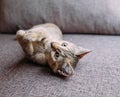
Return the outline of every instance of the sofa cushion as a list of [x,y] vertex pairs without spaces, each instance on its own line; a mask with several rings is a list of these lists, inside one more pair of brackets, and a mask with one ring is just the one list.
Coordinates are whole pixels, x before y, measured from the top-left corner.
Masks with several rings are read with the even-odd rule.
[[15,35],[0,35],[0,78],[1,80],[2,76],[8,72],[9,73],[11,69],[12,71],[12,67],[15,67],[16,66],[16,62],[17,63],[23,59],[24,58],[24,54],[20,46],[15,39]]
[[119,28],[120,22],[120,6],[119,8],[120,1],[118,0],[112,1],[114,0],[76,0],[78,1],[72,0],[0,0],[0,31],[4,33],[8,33],[7,32],[11,33],[15,33],[18,28],[18,26],[20,26],[25,29],[28,28],[32,27],[34,25],[43,23],[50,22],[57,24],[62,30],[63,32],[67,32],[88,33],[109,34],[120,34],[120,26]]
[[[59,76],[53,74],[48,67],[42,67],[28,61],[24,62],[18,63],[19,66],[7,75],[4,79],[0,80],[0,97],[119,97],[120,93],[119,94],[120,88],[120,48],[120,37],[118,36],[88,35],[81,35],[76,34],[74,35],[64,35],[64,39],[68,40],[82,46],[90,49],[94,51],[90,53],[82,59],[80,61],[77,65],[76,70],[75,68],[75,73],[76,74],[71,77],[67,78],[63,78]],[[5,36],[0,36],[0,42],[1,43],[0,48],[6,46],[10,48],[8,49],[4,48],[2,52],[4,53],[0,59],[7,61],[10,63],[10,57],[12,61],[16,60],[16,57],[20,56],[20,50],[19,45],[15,41],[11,41],[12,38],[11,36]],[[10,42],[3,46],[2,42],[6,43],[6,42],[10,41],[12,42]],[[3,40],[4,39],[5,40],[1,42]],[[4,56],[7,55],[6,57]]]

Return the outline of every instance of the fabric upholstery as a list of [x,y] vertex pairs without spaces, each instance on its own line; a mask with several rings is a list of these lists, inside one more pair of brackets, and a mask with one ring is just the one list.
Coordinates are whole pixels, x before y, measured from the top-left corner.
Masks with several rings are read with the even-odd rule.
[[13,64],[15,66],[17,62],[18,64],[19,60],[20,62],[23,57],[24,59],[24,54],[20,46],[17,42],[16,40],[15,42],[15,36],[11,35],[0,35],[0,78],[1,80],[1,76],[4,74],[8,71],[10,70],[8,69],[13,67]]
[[18,28],[18,26],[20,26],[25,29],[28,28],[32,27],[34,25],[43,23],[50,22],[57,24],[62,30],[64,32],[69,32],[86,33],[90,33],[109,34],[120,34],[120,6],[119,8],[120,1],[118,0],[112,1],[114,0],[76,0],[78,1],[72,0],[0,0],[0,31],[5,33],[6,32],[12,33],[16,31]]
[[[77,65],[76,69],[75,70],[75,75],[69,78],[64,78],[57,75],[54,75],[48,67],[42,67],[33,63],[29,61],[23,61],[19,63],[16,63],[18,66],[12,71],[8,74],[7,73],[6,77],[1,80],[0,81],[0,97],[120,97],[120,48],[120,36],[114,36],[92,35],[84,35],[76,34],[72,35],[68,34],[70,35],[64,35],[64,39],[90,49],[94,50],[82,59],[80,61]],[[4,68],[4,67],[8,68],[10,64],[10,63],[14,65],[15,63],[13,61],[19,62],[20,59],[23,59],[23,54],[20,47],[16,41],[13,41],[14,36],[4,35],[0,35],[0,69]]]

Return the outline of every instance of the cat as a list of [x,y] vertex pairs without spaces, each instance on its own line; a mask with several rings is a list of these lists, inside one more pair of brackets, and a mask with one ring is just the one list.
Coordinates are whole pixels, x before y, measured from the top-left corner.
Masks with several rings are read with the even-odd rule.
[[31,28],[27,30],[18,30],[16,35],[17,39],[21,46],[27,57],[33,61],[39,64],[44,64],[44,65],[48,64],[54,73],[57,73],[64,76],[70,76],[74,74],[74,69],[79,60],[80,59],[85,55],[91,51],[83,48],[74,44],[63,40],[62,37],[62,33],[58,26],[54,24],[50,23],[45,23],[47,24],[42,24],[34,26]]

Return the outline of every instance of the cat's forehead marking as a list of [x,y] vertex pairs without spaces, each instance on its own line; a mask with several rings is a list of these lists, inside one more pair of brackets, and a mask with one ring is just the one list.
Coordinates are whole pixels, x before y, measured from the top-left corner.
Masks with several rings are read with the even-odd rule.
[[64,46],[66,47],[59,46],[58,49],[62,52],[66,54],[66,53],[72,55],[74,55],[75,49],[74,51],[74,47],[68,46]]
[[61,49],[64,54],[65,57],[66,55],[66,57],[71,59],[72,60],[72,64],[74,64],[75,65],[78,61],[78,59],[76,55],[75,56],[74,48],[62,49],[64,48]]

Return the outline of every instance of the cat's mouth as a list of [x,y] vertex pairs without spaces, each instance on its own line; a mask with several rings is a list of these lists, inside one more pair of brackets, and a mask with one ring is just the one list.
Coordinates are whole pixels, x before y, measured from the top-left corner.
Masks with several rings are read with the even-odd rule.
[[61,67],[63,68],[60,68],[57,70],[59,74],[67,77],[73,75],[74,74],[74,70],[72,66],[68,64],[66,66],[66,64]]

